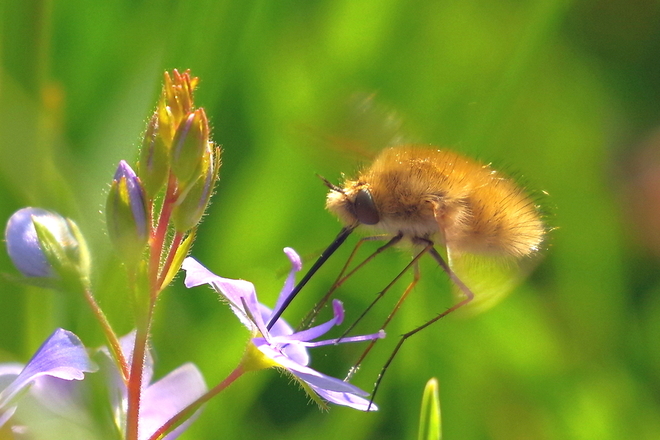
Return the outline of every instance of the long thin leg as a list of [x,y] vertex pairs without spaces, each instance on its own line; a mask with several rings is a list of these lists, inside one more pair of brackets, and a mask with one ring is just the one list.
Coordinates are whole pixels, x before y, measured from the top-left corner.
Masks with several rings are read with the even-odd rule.
[[[312,324],[317,315],[338,288],[358,270],[364,266],[385,250],[397,244],[401,239],[403,235],[399,234],[393,237],[383,235],[366,237],[362,238],[358,241],[334,283],[332,285],[329,290],[324,296],[305,317],[302,322],[301,328],[307,328]],[[388,242],[377,249],[347,274],[346,273],[359,248],[367,241],[385,240],[389,238]]]
[[377,391],[384,376],[386,371],[405,341],[412,336],[456,310],[472,301],[474,294],[456,275],[449,267],[442,257],[433,246],[430,241],[431,247],[427,250],[440,266],[448,275],[452,282],[456,284],[465,296],[465,299],[457,303],[424,324],[402,335],[394,349],[381,370],[374,385],[373,391],[371,397],[370,406],[374,399]]
[[[339,339],[344,338],[369,311],[379,299],[383,297],[386,291],[400,278],[402,274],[406,272],[412,267],[413,269],[413,281],[408,285],[391,312],[380,328],[384,330],[401,306],[410,293],[419,281],[420,275],[419,271],[418,260],[427,250],[425,249],[418,254],[400,273],[387,287],[380,292],[376,299],[372,302],[362,314],[344,333]],[[376,340],[372,340],[363,352],[358,360],[349,371],[345,379],[347,382],[358,371],[362,363],[375,344]]]
[[[385,250],[397,244],[401,239],[403,235],[399,234],[392,237],[384,235],[364,237],[359,240],[337,278],[331,287],[331,290],[335,290],[339,287],[358,270],[368,263]],[[386,244],[378,248],[347,274],[344,275],[350,265],[358,250],[365,242],[370,241],[384,240],[389,238],[389,240]]]

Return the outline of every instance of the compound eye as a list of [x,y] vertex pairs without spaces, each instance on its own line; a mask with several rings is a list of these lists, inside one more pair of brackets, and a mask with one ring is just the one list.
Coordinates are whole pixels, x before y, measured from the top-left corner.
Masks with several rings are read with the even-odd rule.
[[368,189],[360,189],[355,197],[354,207],[357,218],[362,224],[371,225],[377,224],[380,219],[378,210]]

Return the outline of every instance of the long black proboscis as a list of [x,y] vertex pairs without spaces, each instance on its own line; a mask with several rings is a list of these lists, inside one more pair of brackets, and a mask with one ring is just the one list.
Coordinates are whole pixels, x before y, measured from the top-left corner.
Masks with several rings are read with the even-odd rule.
[[355,228],[355,226],[345,226],[340,232],[334,240],[322,253],[314,264],[296,286],[288,297],[270,319],[267,325],[267,329],[270,330],[274,324],[281,316],[283,312],[315,273],[327,260],[341,245],[347,238]]

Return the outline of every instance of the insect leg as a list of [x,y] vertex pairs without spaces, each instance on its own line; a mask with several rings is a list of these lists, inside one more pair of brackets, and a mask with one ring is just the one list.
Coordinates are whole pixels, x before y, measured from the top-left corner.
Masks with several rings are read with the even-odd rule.
[[432,245],[431,242],[431,247],[427,249],[430,254],[447,274],[452,282],[456,284],[466,297],[462,300],[422,325],[402,335],[399,341],[378,375],[371,397],[371,402],[373,402],[374,398],[386,371],[405,341],[410,337],[446,316],[450,313],[469,303],[473,299],[474,295],[472,291],[462,282],[450,268],[442,257]]
[[[408,270],[413,269],[413,280],[407,287],[382,325],[380,330],[384,330],[415,286],[418,282],[420,277],[418,261],[421,257],[432,248],[433,244],[429,243],[426,247],[419,252],[412,260],[377,296],[367,308],[349,328],[344,333],[339,339],[344,338],[369,311],[376,303]],[[361,364],[375,344],[376,340],[372,340],[362,354],[354,366],[350,370],[345,380],[350,379],[357,371]]]
[[[313,322],[317,315],[334,293],[341,285],[357,271],[378,255],[388,248],[393,246],[401,240],[403,235],[399,234],[393,237],[385,235],[373,236],[361,238],[357,243],[339,274],[337,278],[328,291],[324,296],[305,317],[302,322],[301,328],[308,328]],[[363,261],[345,275],[347,270],[362,244],[368,241],[384,240],[390,238],[386,244],[378,248]]]

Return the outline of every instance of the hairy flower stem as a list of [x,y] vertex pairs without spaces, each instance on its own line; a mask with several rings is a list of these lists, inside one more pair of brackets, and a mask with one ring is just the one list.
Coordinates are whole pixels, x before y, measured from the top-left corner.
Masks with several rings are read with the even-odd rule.
[[157,297],[161,290],[159,282],[160,276],[160,262],[174,202],[176,198],[176,183],[174,175],[171,173],[163,204],[156,227],[152,234],[149,252],[150,253],[148,274],[149,296],[149,304],[146,315],[142,316],[138,313],[136,317],[136,334],[131,369],[127,391],[128,395],[128,405],[126,427],[126,440],[138,440],[138,433],[139,417],[142,386],[142,379],[149,335]]
[[194,412],[202,405],[225,389],[246,372],[241,362],[222,382],[201,396],[170,419],[155,432],[148,440],[159,440],[172,430],[191,417]]
[[129,378],[129,369],[127,361],[121,349],[121,346],[118,338],[116,334],[112,329],[110,324],[106,316],[94,298],[91,291],[86,287],[84,294],[86,300],[99,323],[104,333],[111,350],[114,358],[117,363],[123,379],[124,383],[127,383]]
[[[160,286],[158,282],[159,278],[161,256],[174,203],[176,200],[176,185],[174,176],[171,172],[165,197],[156,228],[152,236],[150,247],[149,278],[152,289],[152,300],[155,299],[160,291]],[[166,269],[161,272],[166,273]]]
[[152,299],[147,315],[144,320],[138,319],[130,376],[127,389],[128,399],[128,404],[126,428],[126,440],[138,440],[138,431],[140,404],[142,387],[142,378],[150,325],[152,319],[155,302]]

